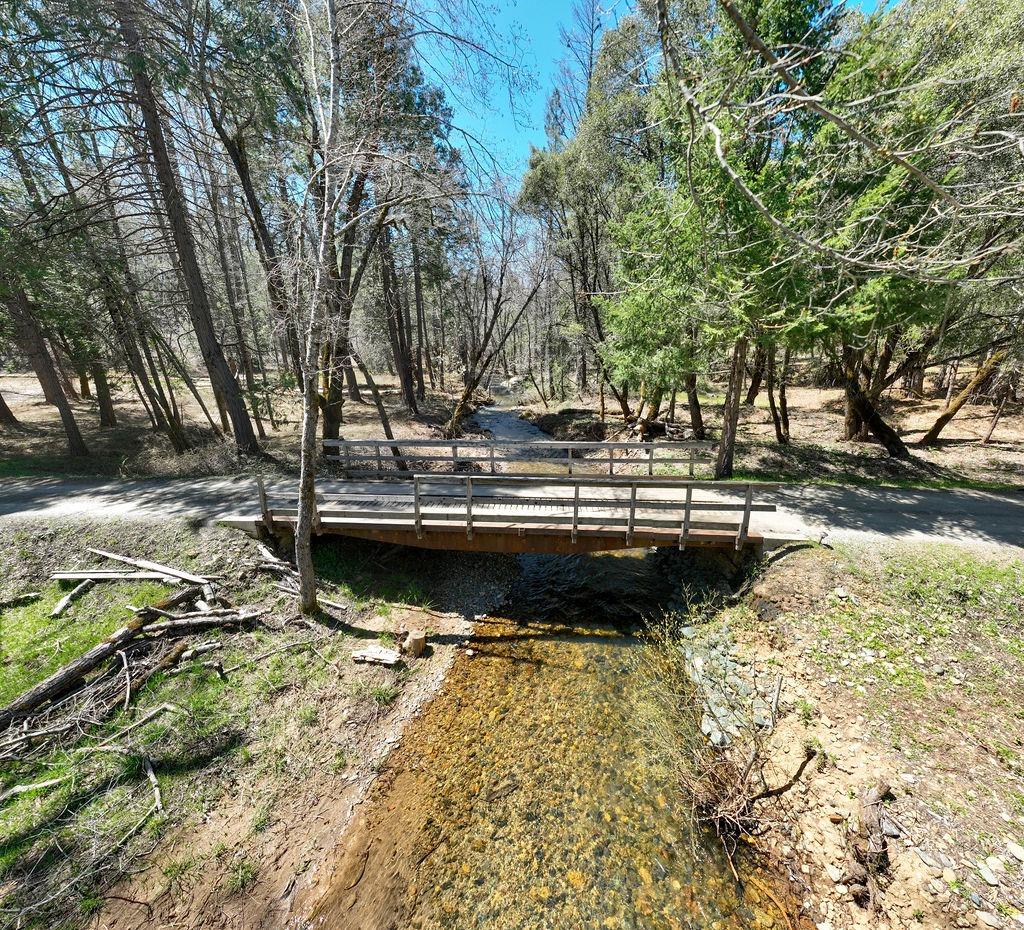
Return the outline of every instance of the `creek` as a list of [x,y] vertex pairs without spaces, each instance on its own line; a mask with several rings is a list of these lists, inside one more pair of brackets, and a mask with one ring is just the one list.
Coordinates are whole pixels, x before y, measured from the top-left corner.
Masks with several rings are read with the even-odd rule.
[[350,827],[346,848],[313,924],[332,928],[492,928],[510,930],[741,928],[773,925],[754,892],[742,890],[716,837],[693,827],[671,773],[641,743],[631,719],[637,706],[636,679],[630,672],[638,650],[653,648],[641,636],[645,619],[662,615],[672,602],[716,583],[715,572],[688,552],[652,550],[575,556],[521,556],[519,573],[498,616],[478,617],[469,651],[461,651],[440,692],[412,722]]

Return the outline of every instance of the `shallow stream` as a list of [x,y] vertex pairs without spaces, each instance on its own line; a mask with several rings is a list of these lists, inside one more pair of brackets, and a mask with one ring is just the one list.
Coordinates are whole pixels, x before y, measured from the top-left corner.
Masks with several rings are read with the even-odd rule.
[[[499,616],[478,618],[470,654],[461,651],[441,691],[409,727],[351,827],[345,851],[316,915],[329,928],[493,928],[497,930],[560,930],[772,927],[781,916],[736,882],[720,843],[711,835],[694,835],[671,776],[643,749],[632,725],[636,683],[629,670],[636,650],[648,648],[639,636],[645,617],[662,615],[675,598],[716,584],[721,576],[702,559],[687,552],[653,550],[576,556],[521,556],[521,571]],[[505,434],[515,414],[495,410],[486,425],[502,438],[527,438],[533,427],[516,420],[515,436]]]

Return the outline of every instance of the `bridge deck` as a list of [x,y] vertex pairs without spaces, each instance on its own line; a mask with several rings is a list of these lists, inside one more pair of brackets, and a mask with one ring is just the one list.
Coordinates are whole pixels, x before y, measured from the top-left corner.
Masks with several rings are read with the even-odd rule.
[[[566,552],[653,546],[712,546],[738,549],[762,544],[762,537],[750,529],[751,514],[774,511],[774,505],[754,502],[754,492],[772,485],[749,483],[723,483],[641,478],[554,477],[463,474],[413,475],[406,481],[342,482],[318,492],[314,533],[337,534],[427,548],[513,552],[531,551]],[[254,532],[289,533],[298,518],[295,491],[268,494],[261,488],[259,514],[228,518],[225,522]]]

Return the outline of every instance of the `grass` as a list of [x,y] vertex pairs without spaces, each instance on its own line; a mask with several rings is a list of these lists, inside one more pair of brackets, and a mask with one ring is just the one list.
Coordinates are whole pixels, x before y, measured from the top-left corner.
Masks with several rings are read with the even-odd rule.
[[258,865],[252,860],[246,856],[231,865],[225,881],[225,887],[231,894],[238,894],[248,889],[255,883],[258,873]]
[[99,584],[88,592],[67,612],[58,618],[51,618],[50,613],[55,605],[74,585],[57,582],[44,587],[40,598],[28,604],[0,612],[0,662],[5,670],[0,682],[0,705],[4,705],[101,641],[131,617],[123,605],[146,606],[166,597],[171,589],[165,585],[147,582],[137,583]]
[[858,546],[837,546],[838,565],[852,594],[844,598],[830,592],[814,615],[815,635],[808,652],[817,665],[861,696],[864,713],[888,724],[893,746],[913,758],[937,752],[967,736],[1010,772],[1021,770],[1019,742],[1024,722],[1020,689],[1019,656],[1024,648],[1024,560],[994,556],[946,544],[892,546],[870,552]]
[[[0,795],[11,786],[61,779],[57,784],[0,801],[0,908],[29,909],[28,917],[42,927],[64,925],[71,907],[86,915],[98,907],[92,874],[116,863],[94,858],[126,836],[149,844],[169,822],[150,813],[153,797],[142,758],[152,758],[167,807],[178,818],[208,808],[220,794],[223,775],[246,762],[239,748],[248,739],[245,727],[265,705],[267,686],[261,673],[269,668],[277,685],[309,681],[308,654],[284,652],[267,662],[243,667],[225,682],[210,670],[195,668],[185,675],[154,675],[126,713],[121,711],[80,738],[76,747],[94,746],[159,704],[172,703],[181,713],[165,713],[135,730],[125,742],[128,753],[80,753],[55,747],[31,759],[0,764]],[[130,618],[124,604],[145,605],[163,598],[170,589],[159,583],[97,584],[58,619],[48,614],[67,588],[55,583],[41,586],[42,596],[32,603],[0,611],[0,703],[5,703],[94,645]],[[87,545],[144,555],[187,568],[203,563],[199,533],[185,525],[167,524],[155,532],[140,530],[136,524],[41,526],[6,527],[0,538],[0,569],[10,590],[23,590],[67,556],[78,559]],[[281,640],[278,634],[268,632],[241,639],[223,633],[225,648],[217,655],[229,666]],[[61,885],[69,889],[36,914],[33,907]],[[171,878],[190,867],[185,859],[167,866]]]
[[432,601],[430,590],[430,559],[419,553],[405,555],[402,560],[383,561],[394,553],[386,547],[341,540],[331,540],[314,548],[314,560],[317,576],[326,585],[334,588],[333,596],[352,602],[357,609],[371,609],[386,615],[390,604],[404,604],[430,608]]

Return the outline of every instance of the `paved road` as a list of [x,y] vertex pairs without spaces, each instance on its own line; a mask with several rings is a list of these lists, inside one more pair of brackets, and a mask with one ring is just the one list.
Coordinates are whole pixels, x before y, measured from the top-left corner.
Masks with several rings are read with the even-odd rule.
[[[1024,547],[1024,493],[994,493],[960,490],[908,490],[885,488],[791,485],[758,499],[777,503],[777,513],[755,515],[752,529],[770,535],[819,538],[824,532],[834,539],[882,538],[1005,544]],[[15,517],[52,518],[91,515],[98,519],[120,517],[154,520],[177,518],[215,519],[231,514],[257,512],[254,481],[230,478],[136,481],[50,478],[44,479],[0,479],[0,519]],[[319,483],[318,487],[326,493],[341,483]],[[283,482],[276,486],[282,490],[294,485]]]

